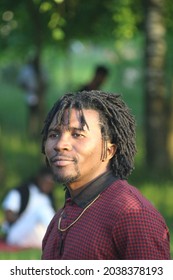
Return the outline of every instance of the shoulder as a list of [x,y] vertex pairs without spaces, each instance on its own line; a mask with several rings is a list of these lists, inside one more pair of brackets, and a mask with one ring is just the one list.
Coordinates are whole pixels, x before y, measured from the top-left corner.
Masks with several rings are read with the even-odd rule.
[[145,229],[146,231],[150,230],[152,232],[152,225],[154,229],[160,231],[164,231],[167,227],[164,218],[154,205],[146,198],[142,194],[138,189],[131,185],[126,181],[122,180],[118,180],[110,186],[111,199],[108,207],[111,207],[112,212],[116,215],[116,226],[119,225],[126,230],[141,228],[141,233]]
[[111,184],[109,188],[105,191],[104,195],[106,196],[107,201],[109,201],[109,205],[111,205],[116,208],[120,215],[121,212],[124,213],[136,211],[145,211],[151,213],[154,215],[160,215],[160,214],[151,202],[145,197],[143,195],[137,188],[131,185],[125,180],[117,180]]

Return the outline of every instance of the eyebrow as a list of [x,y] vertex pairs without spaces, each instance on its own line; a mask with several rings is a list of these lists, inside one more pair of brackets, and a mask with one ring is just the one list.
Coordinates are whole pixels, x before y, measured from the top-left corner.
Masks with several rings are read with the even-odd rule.
[[[61,127],[52,127],[48,129],[48,133],[58,131],[56,132],[61,131],[62,131]],[[82,127],[70,127],[67,129],[65,130],[73,131],[71,130],[82,131],[87,131]],[[64,125],[63,127],[65,127]]]

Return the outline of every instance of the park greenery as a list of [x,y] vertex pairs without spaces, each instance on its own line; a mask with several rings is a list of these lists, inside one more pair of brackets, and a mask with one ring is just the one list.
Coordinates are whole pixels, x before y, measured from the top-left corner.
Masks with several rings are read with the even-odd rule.
[[[143,77],[144,105],[145,155],[146,165],[154,171],[158,170],[163,173],[172,173],[173,155],[173,121],[172,80],[172,73],[173,71],[171,62],[172,58],[172,38],[173,24],[172,20],[173,4],[171,0],[127,0],[123,1],[117,0],[87,1],[69,0],[49,0],[45,1],[37,0],[29,0],[25,1],[19,0],[2,0],[0,4],[0,34],[1,38],[0,42],[1,58],[5,64],[10,60],[24,61],[27,56],[36,55],[38,60],[37,74],[40,85],[38,92],[41,98],[43,98],[43,89],[40,78],[42,63],[45,56],[45,52],[58,52],[62,50],[68,58],[69,53],[69,49],[73,42],[77,40],[81,42],[89,41],[94,44],[111,44],[118,57],[121,66],[121,61],[124,55],[122,50],[132,38],[140,37],[144,40],[141,46],[141,53],[143,69]],[[40,119],[44,116],[43,100],[40,103]],[[71,62],[67,58],[66,69],[66,73],[70,71]],[[57,65],[58,68],[58,55],[56,55]]]
[[[92,77],[95,65],[104,64],[110,69],[109,76],[103,87],[105,90],[121,94],[135,116],[137,124],[137,143],[138,151],[135,162],[135,169],[129,178],[130,182],[138,188],[155,206],[163,215],[169,227],[171,235],[171,252],[173,258],[173,208],[172,204],[173,190],[172,172],[173,160],[173,115],[173,103],[172,80],[173,76],[172,55],[172,40],[173,22],[172,18],[173,6],[172,0],[127,0],[123,1],[117,0],[87,0],[49,0],[45,1],[37,0],[1,0],[0,5],[0,81],[1,85],[0,94],[0,177],[1,183],[0,202],[7,190],[33,174],[44,161],[44,157],[41,153],[41,138],[39,130],[37,139],[30,138],[27,129],[27,110],[24,99],[24,95],[17,82],[18,73],[24,62],[35,53],[39,56],[40,67],[44,67],[48,75],[48,87],[44,95],[45,101],[43,118],[41,125],[46,114],[57,98],[61,96],[64,92],[77,90],[80,86]],[[10,253],[0,252],[0,259],[40,259],[40,250],[25,250],[20,252]],[[62,186],[57,185],[55,192],[57,203],[57,208],[63,204],[64,191]],[[3,218],[1,212],[0,221]]]

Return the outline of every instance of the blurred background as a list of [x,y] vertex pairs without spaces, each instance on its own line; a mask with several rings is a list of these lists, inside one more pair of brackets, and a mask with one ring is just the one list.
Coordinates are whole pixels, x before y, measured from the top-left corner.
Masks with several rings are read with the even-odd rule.
[[[25,0],[0,0],[0,7],[0,203],[9,189],[13,187],[33,174],[45,160],[41,152],[41,131],[46,114],[57,99],[66,92],[76,91],[91,80],[97,65],[103,65],[109,70],[108,75],[100,89],[120,94],[128,105],[135,116],[137,124],[137,140],[138,152],[135,162],[135,169],[129,178],[129,182],[136,186],[155,206],[164,216],[171,233],[171,251],[173,256],[173,108],[173,54],[172,50],[173,40],[173,4],[172,0],[80,0]],[[40,259],[40,251],[32,250],[28,253],[24,252],[10,253],[0,252],[0,259]],[[55,192],[57,208],[62,205],[64,193],[62,186],[57,186]]]

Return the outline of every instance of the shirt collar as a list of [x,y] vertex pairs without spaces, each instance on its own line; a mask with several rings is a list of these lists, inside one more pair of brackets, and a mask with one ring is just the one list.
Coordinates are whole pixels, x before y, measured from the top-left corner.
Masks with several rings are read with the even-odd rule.
[[[101,175],[85,186],[81,192],[76,196],[72,199],[72,203],[76,203],[79,207],[84,208],[93,200],[103,191],[108,187],[115,181],[118,179],[113,173],[112,171],[108,171]],[[69,198],[70,198],[70,194],[67,188],[66,193],[66,199]]]

